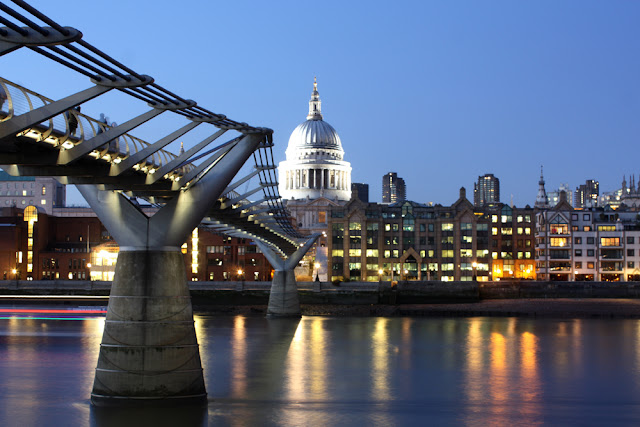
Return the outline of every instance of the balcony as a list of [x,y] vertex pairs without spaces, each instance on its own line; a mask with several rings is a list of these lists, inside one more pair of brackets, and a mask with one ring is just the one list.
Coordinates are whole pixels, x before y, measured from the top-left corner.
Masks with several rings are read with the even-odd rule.
[[622,250],[614,249],[601,249],[600,254],[600,259],[622,260],[624,258]]
[[602,262],[601,265],[601,271],[604,272],[616,272],[623,271],[624,267],[622,262]]

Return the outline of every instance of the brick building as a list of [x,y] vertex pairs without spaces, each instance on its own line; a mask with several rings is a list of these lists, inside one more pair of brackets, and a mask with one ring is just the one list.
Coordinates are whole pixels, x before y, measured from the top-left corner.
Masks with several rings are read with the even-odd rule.
[[513,208],[499,203],[489,207],[475,207],[466,199],[466,191],[462,187],[459,199],[450,206],[429,206],[409,201],[389,205],[363,202],[354,198],[343,207],[332,207],[329,220],[328,253],[332,280],[358,280],[367,281],[390,280],[422,280],[463,281],[475,279],[481,281],[503,278],[522,278],[531,279],[535,277],[533,226],[534,212],[532,208]]
[[[13,207],[0,209],[0,271],[4,280],[37,280],[41,279],[92,280],[112,280],[117,258],[118,246],[90,208],[59,208],[54,210],[54,215],[48,215],[34,206],[29,206],[24,209]],[[197,281],[220,280],[271,280],[272,268],[253,242],[243,239],[227,237],[205,227],[198,227],[181,249],[184,255],[188,280]]]

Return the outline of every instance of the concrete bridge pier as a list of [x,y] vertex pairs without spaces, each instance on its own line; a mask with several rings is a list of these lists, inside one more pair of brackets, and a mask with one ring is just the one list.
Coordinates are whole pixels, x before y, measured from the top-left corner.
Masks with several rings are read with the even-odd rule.
[[93,404],[97,406],[161,404],[206,404],[207,396],[195,330],[190,296],[187,284],[183,257],[179,247],[144,250],[126,249],[119,253],[108,309],[91,398]]
[[255,241],[267,259],[275,270],[270,292],[267,313],[267,317],[301,317],[301,312],[296,281],[294,271],[295,268],[303,257],[321,235],[320,233],[310,236],[306,243],[302,245],[299,249],[287,258],[283,259],[276,254],[276,252],[263,242]]

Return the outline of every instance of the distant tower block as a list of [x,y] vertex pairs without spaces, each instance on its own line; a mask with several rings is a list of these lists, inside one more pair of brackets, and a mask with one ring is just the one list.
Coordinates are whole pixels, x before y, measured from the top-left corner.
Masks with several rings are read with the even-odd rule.
[[387,204],[391,204],[406,200],[406,185],[404,179],[399,177],[396,172],[390,172],[383,176],[382,183],[382,203]]
[[474,186],[474,206],[480,207],[500,202],[500,184],[499,179],[492,174],[486,174],[478,177],[478,182]]

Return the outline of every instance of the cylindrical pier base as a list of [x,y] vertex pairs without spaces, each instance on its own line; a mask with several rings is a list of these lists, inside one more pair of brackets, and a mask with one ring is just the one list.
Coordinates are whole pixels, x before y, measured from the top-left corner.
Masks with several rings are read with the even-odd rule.
[[157,251],[120,251],[117,262],[91,398],[93,404],[99,406],[124,406],[206,404],[207,398],[194,323],[191,302],[182,255],[178,249]]
[[267,312],[267,317],[301,317],[301,311],[299,301],[298,291],[294,271],[292,270],[275,270],[270,293]]

